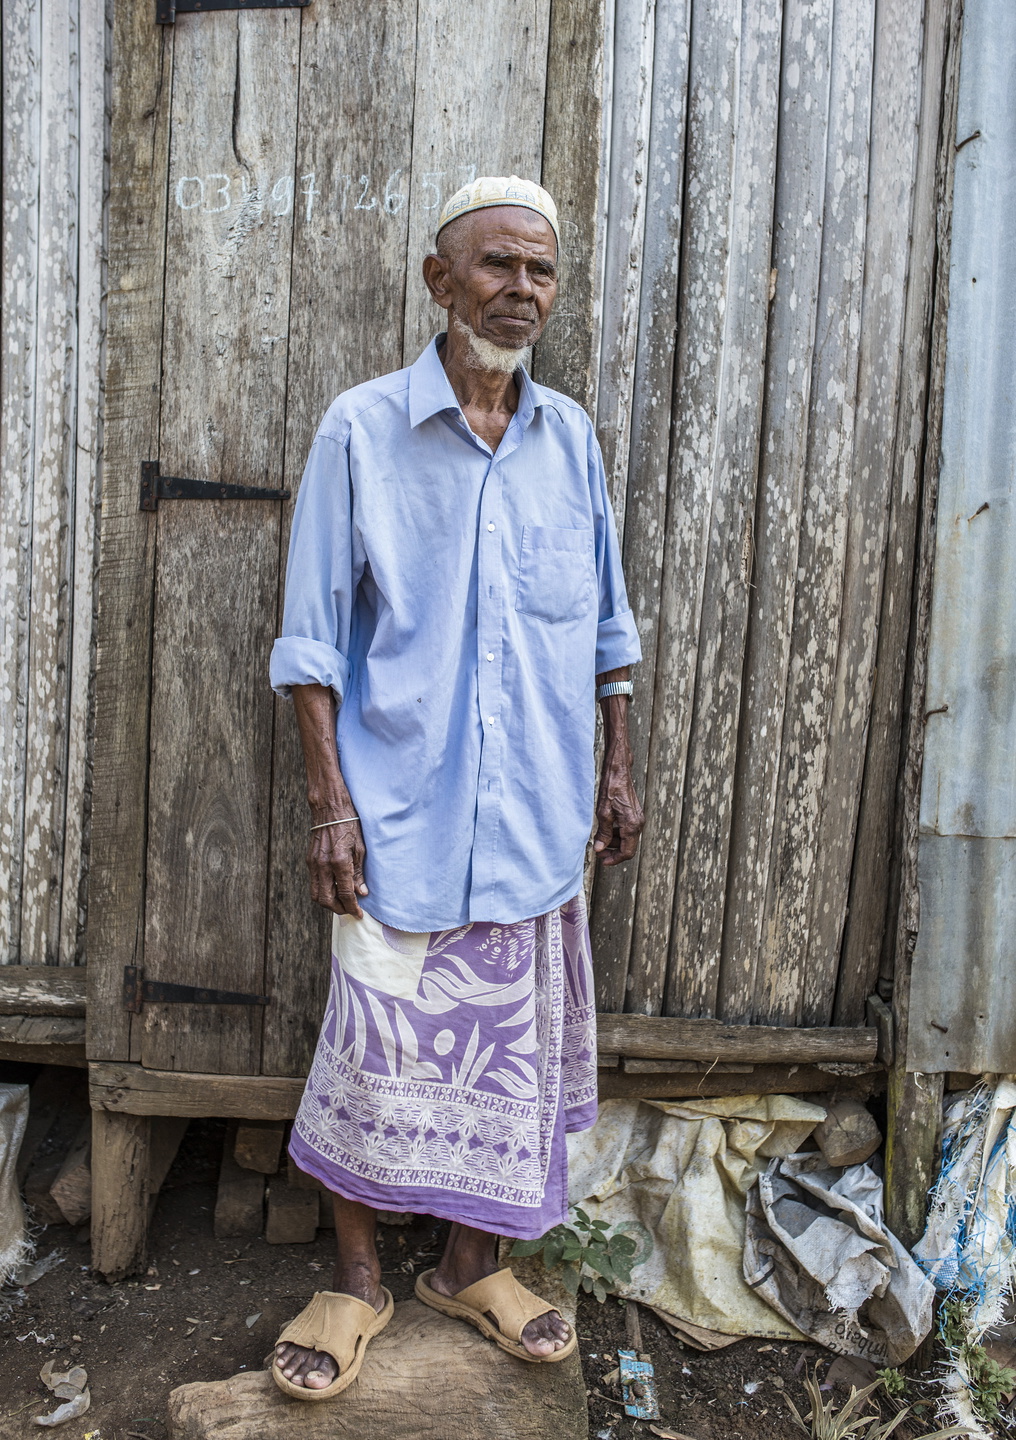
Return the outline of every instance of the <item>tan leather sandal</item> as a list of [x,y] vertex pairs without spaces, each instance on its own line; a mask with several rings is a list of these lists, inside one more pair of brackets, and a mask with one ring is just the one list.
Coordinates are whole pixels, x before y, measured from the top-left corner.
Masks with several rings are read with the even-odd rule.
[[388,1324],[394,1312],[393,1296],[385,1287],[380,1287],[386,1303],[380,1313],[364,1300],[342,1292],[318,1292],[300,1314],[283,1329],[276,1344],[289,1343],[330,1355],[339,1366],[340,1373],[329,1386],[317,1389],[294,1384],[281,1373],[277,1357],[273,1352],[272,1375],[280,1390],[293,1398],[315,1401],[333,1398],[350,1385],[360,1371],[368,1342]]
[[[570,1338],[561,1349],[542,1356],[531,1354],[521,1342],[522,1332],[531,1321],[545,1314],[556,1311],[555,1307],[521,1285],[511,1270],[506,1268],[470,1285],[453,1296],[446,1296],[432,1289],[428,1283],[435,1270],[424,1271],[416,1280],[415,1293],[421,1302],[448,1316],[461,1319],[473,1325],[505,1351],[524,1361],[540,1363],[562,1361],[573,1353],[577,1345],[577,1336],[573,1325]],[[493,1315],[497,1323],[492,1325],[489,1315]]]

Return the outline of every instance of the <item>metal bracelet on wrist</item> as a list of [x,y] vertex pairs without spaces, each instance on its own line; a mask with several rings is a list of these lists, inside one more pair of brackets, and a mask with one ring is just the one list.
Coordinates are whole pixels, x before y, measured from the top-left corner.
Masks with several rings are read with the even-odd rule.
[[596,688],[595,697],[597,701],[616,695],[632,696],[634,687],[631,680],[619,680],[604,683]]

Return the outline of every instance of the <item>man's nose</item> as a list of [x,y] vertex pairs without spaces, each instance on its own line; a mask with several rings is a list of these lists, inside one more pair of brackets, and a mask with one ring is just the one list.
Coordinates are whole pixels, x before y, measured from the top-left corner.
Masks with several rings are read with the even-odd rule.
[[530,298],[536,293],[526,265],[520,265],[513,274],[510,285],[510,292],[522,298]]

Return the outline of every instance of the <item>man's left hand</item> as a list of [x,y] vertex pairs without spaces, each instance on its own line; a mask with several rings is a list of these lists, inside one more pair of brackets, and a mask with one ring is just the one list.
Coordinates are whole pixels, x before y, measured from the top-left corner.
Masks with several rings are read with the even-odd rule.
[[594,849],[603,865],[610,866],[625,862],[634,856],[645,821],[643,809],[635,790],[631,772],[631,754],[627,744],[617,743],[609,747],[605,756],[596,809],[598,826],[594,841]]

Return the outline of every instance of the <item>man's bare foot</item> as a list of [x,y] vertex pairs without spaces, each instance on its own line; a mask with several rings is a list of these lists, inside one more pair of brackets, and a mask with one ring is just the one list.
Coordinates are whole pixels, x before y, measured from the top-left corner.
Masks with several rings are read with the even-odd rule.
[[[452,1297],[462,1290],[497,1271],[494,1237],[471,1227],[453,1225],[444,1254],[428,1283],[438,1293]],[[522,1331],[522,1344],[529,1353],[536,1357],[548,1356],[563,1348],[571,1338],[571,1328],[556,1309],[529,1322]],[[487,1315],[495,1325],[495,1316]]]
[[[328,1352],[315,1351],[287,1342],[277,1344],[275,1348],[276,1359],[282,1375],[293,1384],[311,1389],[323,1389],[332,1384],[339,1374],[339,1365]],[[384,1308],[385,1300],[380,1288],[380,1266],[360,1265],[341,1266],[337,1264],[333,1273],[332,1287],[334,1291],[355,1296],[371,1304],[378,1313]]]

